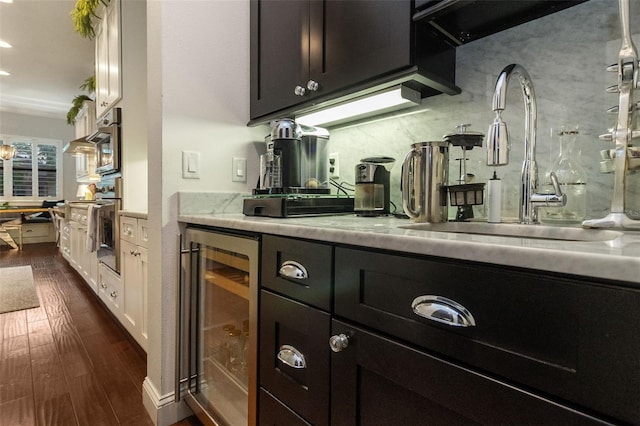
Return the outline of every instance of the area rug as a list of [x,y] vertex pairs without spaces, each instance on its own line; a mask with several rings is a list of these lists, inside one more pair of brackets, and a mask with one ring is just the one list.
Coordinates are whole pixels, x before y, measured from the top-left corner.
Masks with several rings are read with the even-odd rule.
[[0,314],[3,313],[37,307],[40,305],[38,296],[36,292],[31,266],[21,266],[17,267],[6,267],[0,268]]

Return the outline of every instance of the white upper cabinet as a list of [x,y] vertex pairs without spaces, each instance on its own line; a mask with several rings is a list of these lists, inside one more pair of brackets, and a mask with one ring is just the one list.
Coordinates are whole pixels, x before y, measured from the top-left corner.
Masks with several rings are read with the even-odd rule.
[[76,139],[82,138],[88,136],[95,131],[96,111],[95,102],[91,101],[84,101],[83,106],[80,110],[76,117],[74,122],[75,128],[75,135]]
[[96,34],[96,117],[100,118],[108,110],[118,102],[122,96],[121,89],[121,59],[120,32],[121,28],[120,19],[120,0],[111,0],[108,6],[104,9],[104,15],[99,22]]

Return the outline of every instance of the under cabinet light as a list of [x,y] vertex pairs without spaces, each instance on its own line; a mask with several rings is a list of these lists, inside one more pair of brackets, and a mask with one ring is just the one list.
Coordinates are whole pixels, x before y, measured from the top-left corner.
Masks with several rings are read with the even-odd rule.
[[3,40],[0,40],[0,47],[3,48],[11,48],[12,46],[11,44]]
[[10,74],[9,72],[2,70],[0,70],[0,76],[9,76]]
[[296,123],[312,126],[328,126],[373,116],[403,108],[420,105],[421,101],[421,96],[419,92],[403,85],[401,85],[383,92],[379,92],[332,106],[322,110],[309,113],[302,114],[295,117]]

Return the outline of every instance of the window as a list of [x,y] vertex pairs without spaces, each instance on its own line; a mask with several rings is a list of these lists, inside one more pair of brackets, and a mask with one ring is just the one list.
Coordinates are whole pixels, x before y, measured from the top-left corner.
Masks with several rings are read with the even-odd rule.
[[62,181],[61,160],[61,141],[57,140],[16,136],[0,135],[5,144],[10,144],[16,147],[16,156],[11,160],[0,163],[0,197],[6,200],[34,200],[60,198]]

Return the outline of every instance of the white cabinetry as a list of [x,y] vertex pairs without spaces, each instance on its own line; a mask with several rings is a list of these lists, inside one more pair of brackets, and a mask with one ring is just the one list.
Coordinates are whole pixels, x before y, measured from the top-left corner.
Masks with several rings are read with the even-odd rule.
[[75,135],[76,139],[83,138],[90,135],[95,131],[96,111],[95,102],[91,101],[84,101],[83,106],[78,113],[76,117],[74,122],[75,128]]
[[120,219],[121,239],[120,249],[121,259],[121,274],[123,287],[122,310],[122,321],[124,326],[145,351],[147,344],[147,297],[148,281],[147,277],[148,265],[147,247],[148,241],[147,220],[123,215]]
[[[96,112],[95,102],[91,101],[84,101],[82,108],[76,117],[75,122],[75,135],[77,139],[83,138],[95,132]],[[76,181],[83,183],[87,182],[96,181],[100,179],[99,175],[95,173],[95,153],[78,153],[74,155],[76,159]]]
[[123,294],[124,294],[121,277],[103,264],[99,264],[99,275],[98,296],[121,323],[123,322],[122,319]]
[[69,249],[69,255],[67,259],[71,265],[82,277],[93,291],[97,293],[98,272],[97,267],[98,263],[96,251],[90,253],[87,249],[87,207],[80,208],[71,208],[71,217],[65,226],[68,227]]
[[102,19],[100,20],[96,35],[96,117],[100,118],[109,109],[121,98],[121,57],[120,34],[121,25],[120,22],[120,0],[112,0],[103,11]]

